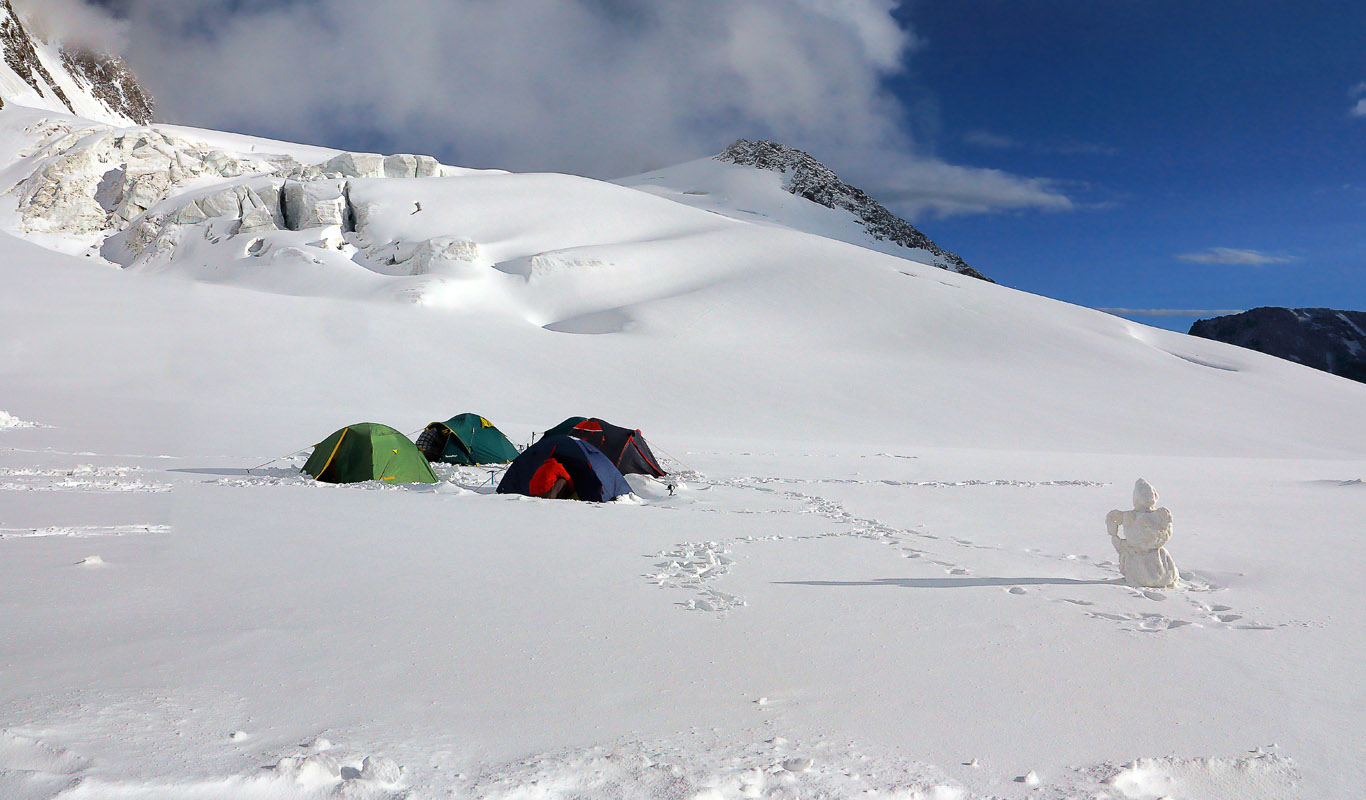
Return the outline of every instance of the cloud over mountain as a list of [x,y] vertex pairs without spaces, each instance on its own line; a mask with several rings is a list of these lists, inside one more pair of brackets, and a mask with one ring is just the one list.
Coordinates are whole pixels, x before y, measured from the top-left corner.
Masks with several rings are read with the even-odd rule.
[[681,4],[639,0],[389,0],[103,0],[128,26],[128,57],[157,98],[165,116],[176,121],[355,148],[426,151],[454,163],[617,177],[713,153],[740,136],[777,139],[816,154],[856,181],[881,185],[908,215],[1072,206],[1066,195],[1048,181],[939,162],[907,134],[908,109],[883,83],[901,70],[918,43],[891,0],[693,0]]

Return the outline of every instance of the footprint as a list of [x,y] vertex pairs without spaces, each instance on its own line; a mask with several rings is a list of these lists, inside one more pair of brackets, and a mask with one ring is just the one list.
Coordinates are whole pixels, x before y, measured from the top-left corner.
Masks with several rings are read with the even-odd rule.
[[1023,595],[1028,593],[1028,590],[1022,587],[1018,586],[1014,586],[1009,589],[1008,592],[1015,595]]
[[1156,601],[1162,601],[1166,599],[1166,595],[1159,592],[1149,590],[1145,590],[1140,593],[1145,598]]
[[1063,602],[1066,602],[1082,606],[1090,606],[1095,604],[1091,601],[1084,600],[1067,598],[1062,598]]
[[1223,623],[1230,623],[1242,619],[1242,615],[1231,613],[1214,614],[1214,618]]
[[969,571],[963,568],[959,567],[948,570],[949,574],[954,575],[967,575]]

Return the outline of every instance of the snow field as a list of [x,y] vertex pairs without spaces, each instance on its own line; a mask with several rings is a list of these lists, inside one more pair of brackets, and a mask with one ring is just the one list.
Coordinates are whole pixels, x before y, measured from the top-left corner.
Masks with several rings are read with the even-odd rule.
[[[1241,462],[1237,478],[1209,479],[1217,460],[1147,459],[1155,484],[1190,487],[1162,498],[1178,512],[1174,551],[1193,578],[1186,590],[1151,594],[1116,585],[1101,519],[1127,486],[1106,473],[1133,469],[1122,459],[923,450],[914,460],[778,448],[765,455],[677,451],[703,472],[670,494],[660,483],[640,480],[638,503],[585,506],[490,495],[481,469],[446,469],[439,487],[327,486],[298,477],[293,461],[260,471],[189,463],[153,475],[173,484],[174,525],[112,538],[98,586],[69,571],[88,554],[71,548],[11,550],[6,560],[19,568],[5,595],[27,674],[0,695],[9,730],[86,767],[65,794],[50,790],[65,773],[3,764],[3,777],[33,797],[397,797],[447,793],[471,797],[809,797],[875,792],[900,797],[1060,797],[1294,797],[1306,751],[1333,759],[1323,730],[1350,723],[1350,710],[1317,704],[1315,687],[1346,679],[1353,669],[1322,643],[1353,635],[1337,621],[1296,619],[1294,593],[1264,567],[1296,549],[1304,562],[1322,558],[1303,543],[1259,540],[1254,552],[1230,556],[1228,524],[1275,526],[1313,508],[1330,533],[1366,499],[1341,483],[1290,478],[1352,468],[1330,462]],[[401,786],[365,783],[357,777],[366,754],[403,765]],[[204,778],[168,777],[138,758],[147,752],[175,753]],[[1313,711],[1310,720],[1267,719],[1261,706],[1270,699]],[[1106,697],[1156,668],[1137,707]],[[1258,677],[1258,697],[1218,679],[1225,665]],[[1324,652],[1291,676],[1264,668],[1301,651]],[[1198,495],[1231,497],[1235,482],[1255,486],[1235,513]],[[1110,707],[1117,701],[1130,723],[1059,712]],[[325,759],[298,747],[319,737],[349,743]],[[105,688],[45,698],[45,683]],[[685,569],[679,581],[653,581],[661,560]],[[1345,585],[1347,567],[1316,571],[1321,585]],[[1134,750],[1208,755],[1125,761]],[[56,536],[0,542],[1,546],[70,540]],[[97,504],[108,494],[86,488],[77,502]],[[1236,610],[1264,623],[1253,629],[1228,616]],[[717,595],[743,601],[707,609]],[[997,732],[1028,730],[1038,743]],[[1155,613],[1184,625],[1150,624]],[[36,454],[4,450],[5,461]],[[116,623],[116,640],[96,633]]]
[[[166,213],[160,258],[120,271],[98,255],[109,232],[25,232],[15,192],[0,196],[0,407],[48,426],[0,430],[0,798],[694,798],[871,796],[966,800],[1087,797],[1117,800],[1354,797],[1362,788],[1359,675],[1366,629],[1355,607],[1366,503],[1361,386],[1257,354],[1152,329],[797,230],[821,220],[750,219],[715,194],[703,210],[626,188],[564,176],[461,173],[429,178],[339,178],[313,212],[350,208],[353,224],[243,232],[257,177],[213,172],[226,163],[286,154],[304,169],[343,155],[162,126],[166,139],[199,141],[194,169],[135,219]],[[488,470],[443,468],[435,486],[321,485],[297,474],[308,449],[338,427],[367,419],[411,431],[460,411],[482,412],[520,444],[569,415],[587,413],[642,428],[656,448],[683,466],[680,484],[633,479],[634,500],[598,506],[494,495]],[[1102,520],[1142,475],[1176,516],[1171,551],[1187,580],[1179,590],[1141,591],[1120,585]],[[88,123],[6,108],[0,115],[5,190],[91,135]],[[75,159],[73,188],[98,187],[104,174]],[[225,190],[243,203],[197,222],[191,209],[217,208]],[[133,130],[129,148],[172,146]]]

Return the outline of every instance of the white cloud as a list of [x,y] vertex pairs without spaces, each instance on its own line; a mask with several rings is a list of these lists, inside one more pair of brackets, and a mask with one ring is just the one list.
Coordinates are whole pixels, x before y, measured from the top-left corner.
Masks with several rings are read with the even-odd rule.
[[1352,87],[1348,93],[1350,97],[1355,97],[1359,98],[1351,109],[1349,109],[1349,115],[1356,117],[1366,117],[1366,97],[1359,97],[1366,94],[1366,82],[1362,82]]
[[1176,255],[1179,260],[1196,263],[1261,266],[1265,265],[1290,263],[1296,260],[1294,257],[1264,253],[1257,250],[1214,247],[1203,251]]
[[855,185],[887,184],[902,213],[961,213],[1011,209],[1072,207],[1068,197],[1046,181],[996,171],[954,166],[920,155],[927,148],[911,138],[908,106],[885,88],[884,79],[903,70],[917,37],[894,14],[896,0],[390,0],[105,0],[116,4],[133,37],[125,55],[157,100],[161,116],[180,122],[337,146],[431,153],[450,163],[618,177],[718,152],[736,138],[771,138],[810,152]]
[[12,0],[12,5],[34,35],[43,40],[83,46],[104,52],[121,52],[127,44],[126,22],[111,17],[107,11],[81,0]]
[[1039,210],[1062,211],[1077,208],[1073,201],[1050,180],[1023,178],[997,170],[959,166],[932,159],[913,159],[899,164],[889,159],[880,175],[870,176],[865,190],[911,219],[927,216],[944,216],[1001,211]]
[[1096,310],[1120,316],[1175,317],[1203,317],[1222,316],[1242,313],[1246,309],[1178,309],[1156,308],[1097,308]]

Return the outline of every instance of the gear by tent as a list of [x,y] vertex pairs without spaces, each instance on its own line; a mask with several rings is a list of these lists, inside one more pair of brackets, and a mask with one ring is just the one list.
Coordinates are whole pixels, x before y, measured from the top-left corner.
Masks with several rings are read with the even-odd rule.
[[598,418],[570,417],[546,432],[545,436],[566,435],[588,442],[603,453],[624,474],[633,473],[661,477],[666,474],[640,431],[617,426]]
[[539,485],[549,476],[560,473],[554,466],[556,462],[567,476],[574,494],[580,501],[605,502],[630,493],[631,488],[622,474],[601,451],[587,442],[565,435],[547,435],[532,445],[512,462],[496,489],[497,493],[510,493],[543,497],[548,486]]
[[420,450],[403,434],[388,426],[375,423],[358,423],[341,428],[315,446],[313,453],[303,467],[304,471],[319,481],[333,483],[349,483],[377,480],[389,483],[434,483],[438,480]]
[[515,459],[518,455],[517,449],[498,428],[485,418],[477,414],[463,413],[443,422],[431,422],[418,437],[416,444],[429,461],[468,465],[506,463]]

